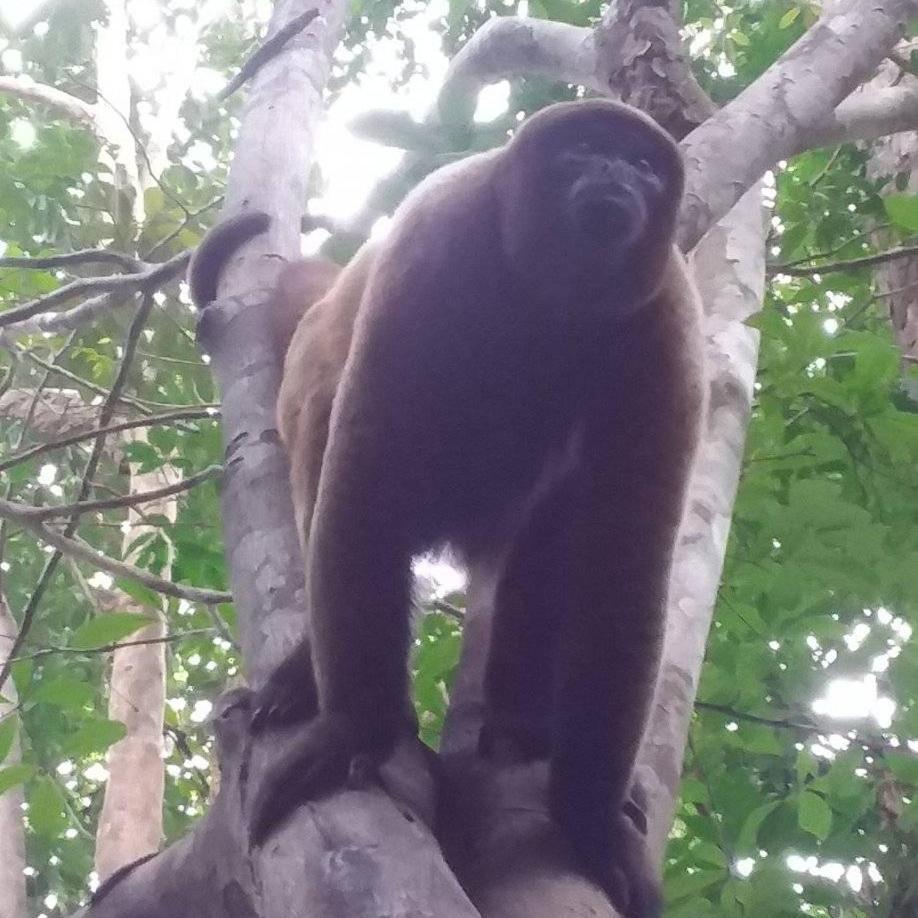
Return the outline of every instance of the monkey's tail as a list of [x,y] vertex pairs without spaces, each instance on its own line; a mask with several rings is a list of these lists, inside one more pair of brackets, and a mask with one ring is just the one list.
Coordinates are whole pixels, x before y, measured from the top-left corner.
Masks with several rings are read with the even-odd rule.
[[271,222],[271,216],[261,211],[244,211],[217,223],[208,231],[192,256],[187,275],[192,301],[201,310],[216,299],[218,279],[227,262],[241,246],[267,230]]

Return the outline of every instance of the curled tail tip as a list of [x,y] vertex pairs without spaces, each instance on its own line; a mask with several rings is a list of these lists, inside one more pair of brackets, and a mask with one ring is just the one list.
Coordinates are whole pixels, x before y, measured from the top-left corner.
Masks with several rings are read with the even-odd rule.
[[191,298],[197,308],[201,310],[216,299],[219,276],[228,261],[242,245],[266,231],[271,223],[270,215],[260,210],[243,210],[226,219],[221,220],[208,231],[191,257],[187,275]]

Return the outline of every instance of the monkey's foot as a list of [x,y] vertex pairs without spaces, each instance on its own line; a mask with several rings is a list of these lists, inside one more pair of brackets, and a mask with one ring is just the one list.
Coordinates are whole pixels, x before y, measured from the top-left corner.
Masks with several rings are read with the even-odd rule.
[[662,914],[662,897],[658,873],[649,857],[644,836],[630,816],[620,811],[610,832],[607,827],[595,835],[589,831],[575,840],[575,846],[585,863],[588,873],[603,887],[618,910],[626,918],[659,918]]
[[320,715],[302,730],[302,735],[284,750],[264,773],[251,793],[249,812],[249,838],[252,846],[259,846],[301,804],[328,794],[344,786],[353,771],[364,777],[386,756],[383,751],[368,751],[366,736],[361,734],[350,719],[340,715]]
[[259,690],[255,692],[252,702],[251,732],[258,733],[268,728],[282,727],[304,722],[314,717],[318,709],[316,688],[312,673],[308,645],[303,643],[282,661]]

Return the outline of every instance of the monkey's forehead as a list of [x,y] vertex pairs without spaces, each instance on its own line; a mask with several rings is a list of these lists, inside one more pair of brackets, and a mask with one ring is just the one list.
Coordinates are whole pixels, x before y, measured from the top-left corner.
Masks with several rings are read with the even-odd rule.
[[676,143],[649,115],[625,103],[612,100],[595,98],[591,99],[554,103],[535,113],[518,129],[517,135],[523,136],[544,130],[571,130],[572,134],[582,127],[599,123],[606,124],[612,130],[630,130],[655,139],[663,145],[677,149]]

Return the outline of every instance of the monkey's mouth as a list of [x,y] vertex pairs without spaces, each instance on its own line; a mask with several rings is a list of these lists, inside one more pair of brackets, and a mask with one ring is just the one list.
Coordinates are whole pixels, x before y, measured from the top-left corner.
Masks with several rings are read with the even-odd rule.
[[571,190],[569,214],[574,231],[592,244],[606,250],[611,249],[617,252],[627,249],[639,238],[644,229],[647,219],[647,210],[642,198],[630,190],[617,185],[598,187],[596,183],[592,182],[580,188],[576,186]]

